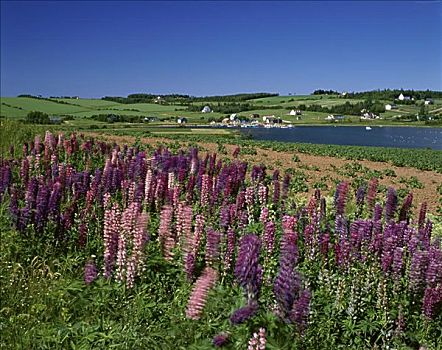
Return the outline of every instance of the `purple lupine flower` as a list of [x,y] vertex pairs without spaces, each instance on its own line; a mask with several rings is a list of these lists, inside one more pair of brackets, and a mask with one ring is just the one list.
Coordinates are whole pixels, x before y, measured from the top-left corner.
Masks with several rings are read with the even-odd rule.
[[403,248],[401,247],[397,247],[394,249],[393,256],[393,261],[392,266],[393,274],[397,280],[399,279],[402,273],[403,261]]
[[370,211],[372,210],[375,203],[378,187],[378,182],[377,178],[372,178],[369,183],[368,185],[367,202],[369,210]]
[[396,191],[393,187],[389,187],[387,193],[387,197],[385,207],[385,215],[386,221],[388,221],[393,218],[397,207],[397,200],[398,202]]
[[382,218],[382,214],[383,210],[381,205],[378,202],[375,206],[374,210],[373,219],[375,221],[380,221]]
[[428,266],[426,272],[426,282],[428,286],[434,286],[438,284],[442,283],[442,250],[435,247],[431,247],[429,253],[429,261]]
[[221,237],[221,236],[220,232],[212,229],[213,228],[208,228],[207,231],[206,252],[205,258],[206,260],[206,264],[209,266],[215,264],[218,259],[219,255],[219,245]]
[[294,303],[292,311],[290,316],[291,320],[297,324],[300,331],[302,334],[305,329],[307,325],[311,297],[311,293],[309,289],[304,289],[300,294],[299,299]]
[[84,248],[86,244],[88,231],[88,225],[85,223],[87,222],[82,221],[79,227],[79,232],[78,243],[80,247]]
[[225,227],[229,226],[230,220],[230,207],[226,205],[227,206],[223,206],[220,210],[220,226],[224,228],[227,228]]
[[357,190],[356,195],[356,203],[360,208],[363,205],[365,196],[365,188],[364,186],[360,186]]
[[235,325],[243,323],[247,320],[254,316],[257,312],[259,307],[257,302],[253,300],[254,301],[250,301],[247,305],[236,310],[230,317],[230,322]]
[[325,233],[320,236],[319,247],[320,245],[320,251],[323,256],[326,257],[328,256],[330,244],[330,236],[329,231],[328,229]]
[[297,262],[298,254],[297,246],[288,242],[284,242],[284,236],[281,243],[279,271],[274,283],[273,290],[282,318],[286,320],[291,309],[296,296],[299,291],[301,282],[299,274],[294,269]]
[[62,196],[61,190],[61,186],[60,182],[57,182],[53,185],[51,193],[49,197],[48,206],[48,214],[51,219],[55,221],[58,221],[60,214],[60,208],[61,194]]
[[273,180],[273,201],[274,205],[277,205],[279,203],[280,197],[280,184],[279,180]]
[[49,193],[47,186],[43,183],[41,183],[39,187],[36,202],[36,208],[35,215],[34,219],[36,228],[38,230],[42,230],[46,222],[48,205]]
[[399,216],[399,221],[406,221],[410,211],[413,199],[413,194],[410,192],[405,199],[401,208]]
[[413,254],[409,274],[409,285],[412,290],[418,290],[424,284],[425,278],[425,273],[428,262],[428,251],[418,251]]
[[344,214],[347,198],[348,189],[349,185],[348,182],[341,182],[337,187],[335,195],[335,201],[336,211],[337,215],[342,215]]
[[29,166],[30,168],[29,160],[25,157],[22,161],[20,170],[19,174],[20,174],[21,181],[22,181],[24,185],[27,185],[29,176]]
[[9,206],[9,210],[11,217],[12,221],[16,227],[18,224],[19,217],[20,213],[20,210],[18,204],[18,192],[14,185],[11,189],[11,194]]
[[213,338],[213,345],[216,347],[221,347],[227,344],[229,340],[229,336],[228,334],[223,332],[217,335]]
[[196,264],[195,257],[195,256],[193,252],[188,252],[185,258],[185,262],[184,267],[186,275],[188,280],[191,281],[193,278],[195,267],[195,262]]
[[428,287],[425,289],[424,296],[422,303],[422,311],[425,316],[429,319],[433,319],[434,318],[437,306],[442,304],[442,286],[440,285],[436,287]]
[[261,246],[261,242],[257,235],[250,234],[249,235],[243,236],[240,242],[239,252],[238,255],[234,272],[236,280],[241,287],[243,287],[247,295],[248,300],[255,299],[259,290],[261,281],[260,279],[262,271],[259,265],[259,255]]
[[84,282],[88,285],[92,283],[97,277],[98,276],[98,272],[97,268],[95,264],[92,260],[89,260],[86,264],[84,268]]

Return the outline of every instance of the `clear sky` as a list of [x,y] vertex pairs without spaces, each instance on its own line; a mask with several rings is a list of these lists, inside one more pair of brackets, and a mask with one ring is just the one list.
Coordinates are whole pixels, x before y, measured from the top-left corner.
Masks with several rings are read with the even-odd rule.
[[317,88],[353,91],[382,88],[442,89],[442,2],[428,1],[316,2],[202,2],[128,2],[86,1],[34,2],[1,1],[1,96],[14,96],[21,93],[49,95],[78,95],[84,97],[100,97],[106,95],[125,95],[136,92],[165,93],[182,93],[202,95],[250,92],[309,93]]

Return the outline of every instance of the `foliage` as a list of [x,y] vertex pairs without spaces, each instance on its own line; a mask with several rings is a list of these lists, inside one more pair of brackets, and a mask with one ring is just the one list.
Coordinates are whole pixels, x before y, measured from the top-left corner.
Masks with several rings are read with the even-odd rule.
[[[334,197],[325,197],[319,189],[309,198],[300,198],[296,193],[306,190],[306,173],[292,169],[282,178],[277,170],[271,173],[262,165],[220,160],[218,154],[200,154],[198,149],[184,149],[178,141],[168,148],[142,144],[138,141],[132,146],[110,144],[82,135],[54,135],[49,133],[20,141],[19,151],[1,159],[0,226],[2,238],[0,249],[1,347],[12,349],[31,348],[212,349],[212,338],[220,334],[228,336],[227,349],[245,348],[254,333],[260,332],[268,349],[309,349],[436,348],[442,342],[441,247],[432,227],[441,225],[438,219],[427,214],[424,204],[415,220],[411,215],[412,197],[401,198],[394,189],[388,189],[386,197],[371,181],[366,197],[360,190],[355,196],[347,183],[339,183]],[[355,174],[365,171],[362,164],[354,162],[344,169]],[[186,310],[198,310],[189,320]],[[210,270],[208,284],[202,278]],[[225,151],[224,143],[219,142],[219,151]]]

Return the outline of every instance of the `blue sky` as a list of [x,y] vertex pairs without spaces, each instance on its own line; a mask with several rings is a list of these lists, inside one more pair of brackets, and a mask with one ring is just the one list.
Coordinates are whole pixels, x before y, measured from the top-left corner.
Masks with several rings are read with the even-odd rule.
[[442,89],[442,2],[426,1],[316,2],[203,2],[128,2],[86,1],[35,2],[1,1],[1,96],[14,96],[21,93],[51,95],[79,95],[83,97],[100,97],[106,95],[125,95],[136,92],[167,93],[186,93],[194,95],[204,95],[259,91],[303,94],[318,88],[354,91],[382,88]]

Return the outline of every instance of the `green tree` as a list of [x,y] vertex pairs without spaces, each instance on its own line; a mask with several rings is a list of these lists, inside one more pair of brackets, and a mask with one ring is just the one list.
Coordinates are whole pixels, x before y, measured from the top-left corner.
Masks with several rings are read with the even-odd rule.
[[26,122],[32,124],[50,124],[50,119],[48,114],[38,111],[32,111],[28,113],[26,117]]

